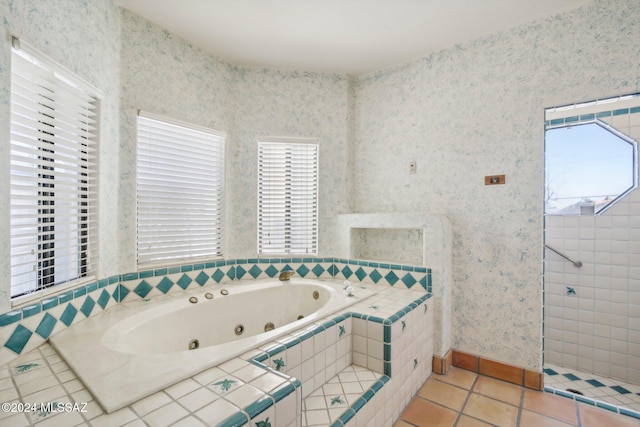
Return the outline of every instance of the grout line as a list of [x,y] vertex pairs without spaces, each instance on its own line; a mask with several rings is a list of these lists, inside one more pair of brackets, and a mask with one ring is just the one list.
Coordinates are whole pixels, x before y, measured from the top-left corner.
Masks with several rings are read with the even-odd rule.
[[522,413],[524,409],[524,407],[525,387],[521,385],[521,393],[520,402],[518,408],[518,413],[516,423],[516,427],[519,427],[521,422]]

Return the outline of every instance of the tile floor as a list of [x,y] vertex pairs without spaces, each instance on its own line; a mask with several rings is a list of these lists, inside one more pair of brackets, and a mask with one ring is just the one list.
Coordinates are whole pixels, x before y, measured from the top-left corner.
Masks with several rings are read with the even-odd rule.
[[380,374],[356,365],[350,365],[333,377],[303,400],[302,427],[321,426],[328,426],[333,424],[349,407],[354,405],[359,398],[385,375]]
[[636,385],[625,383],[619,380],[604,377],[589,373],[584,373],[573,369],[565,368],[549,364],[545,364],[544,371],[544,383],[546,387],[564,391],[568,390],[580,392],[584,397],[632,410],[640,414],[640,385]]
[[520,427],[640,427],[640,420],[628,416],[616,414],[606,410],[548,393],[538,392],[458,368],[453,367],[446,376],[433,373],[404,411],[393,427],[480,427],[485,426]]

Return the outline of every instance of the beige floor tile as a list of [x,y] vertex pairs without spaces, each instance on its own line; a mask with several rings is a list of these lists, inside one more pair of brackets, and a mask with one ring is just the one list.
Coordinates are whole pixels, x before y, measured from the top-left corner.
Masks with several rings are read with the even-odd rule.
[[472,418],[466,415],[462,415],[456,425],[456,427],[491,427],[491,424],[486,423],[482,421]]
[[418,392],[418,395],[424,398],[454,410],[459,411],[462,409],[469,393],[469,391],[435,379],[429,379]]
[[476,393],[472,393],[469,398],[463,410],[464,414],[468,415],[501,427],[512,427],[517,425],[518,412],[518,408],[500,401],[483,396]]
[[597,408],[586,404],[578,404],[582,427],[600,427],[604,426],[627,427],[640,427],[640,421],[631,417],[616,414],[601,408]]
[[504,402],[514,406],[520,406],[523,391],[522,387],[499,380],[483,376],[479,376],[473,388],[473,392]]
[[523,409],[520,418],[520,422],[519,427],[542,427],[540,426],[549,427],[572,427],[576,425],[574,425],[565,423],[556,419],[548,417],[544,415],[538,413]]
[[419,398],[414,398],[407,407],[402,415],[402,420],[419,427],[452,427],[458,416],[457,412],[450,410],[432,402]]
[[530,390],[524,390],[523,408],[557,419],[570,424],[577,425],[576,403],[570,399],[552,394]]
[[433,378],[465,389],[470,390],[478,376],[477,374],[460,368],[452,367],[446,375],[431,374]]

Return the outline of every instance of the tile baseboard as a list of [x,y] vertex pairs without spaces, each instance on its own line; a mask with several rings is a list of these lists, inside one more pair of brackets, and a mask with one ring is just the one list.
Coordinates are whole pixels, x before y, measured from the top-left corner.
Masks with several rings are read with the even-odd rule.
[[453,365],[453,352],[451,348],[442,357],[434,354],[433,357],[432,371],[437,374],[445,375]]
[[[517,366],[511,365],[452,349],[442,358],[438,358],[443,363],[436,365],[436,356],[434,356],[434,372],[436,372],[436,366],[441,369],[445,368],[448,369],[453,366],[474,372],[479,374],[498,379],[521,386],[535,390],[542,391],[544,388],[544,380],[543,373],[530,370]],[[447,366],[446,359],[450,353],[451,357],[451,364]]]

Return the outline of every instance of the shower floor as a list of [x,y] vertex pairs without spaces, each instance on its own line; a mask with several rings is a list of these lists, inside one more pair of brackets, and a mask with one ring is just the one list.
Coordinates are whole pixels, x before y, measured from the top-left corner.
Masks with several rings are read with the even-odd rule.
[[580,372],[576,370],[561,367],[549,364],[545,364],[544,371],[544,384],[546,389],[548,387],[556,390],[573,392],[578,391],[584,396],[592,399],[598,402],[603,402],[621,408],[626,408],[640,414],[640,386],[625,383],[619,380],[603,377],[593,374]]

